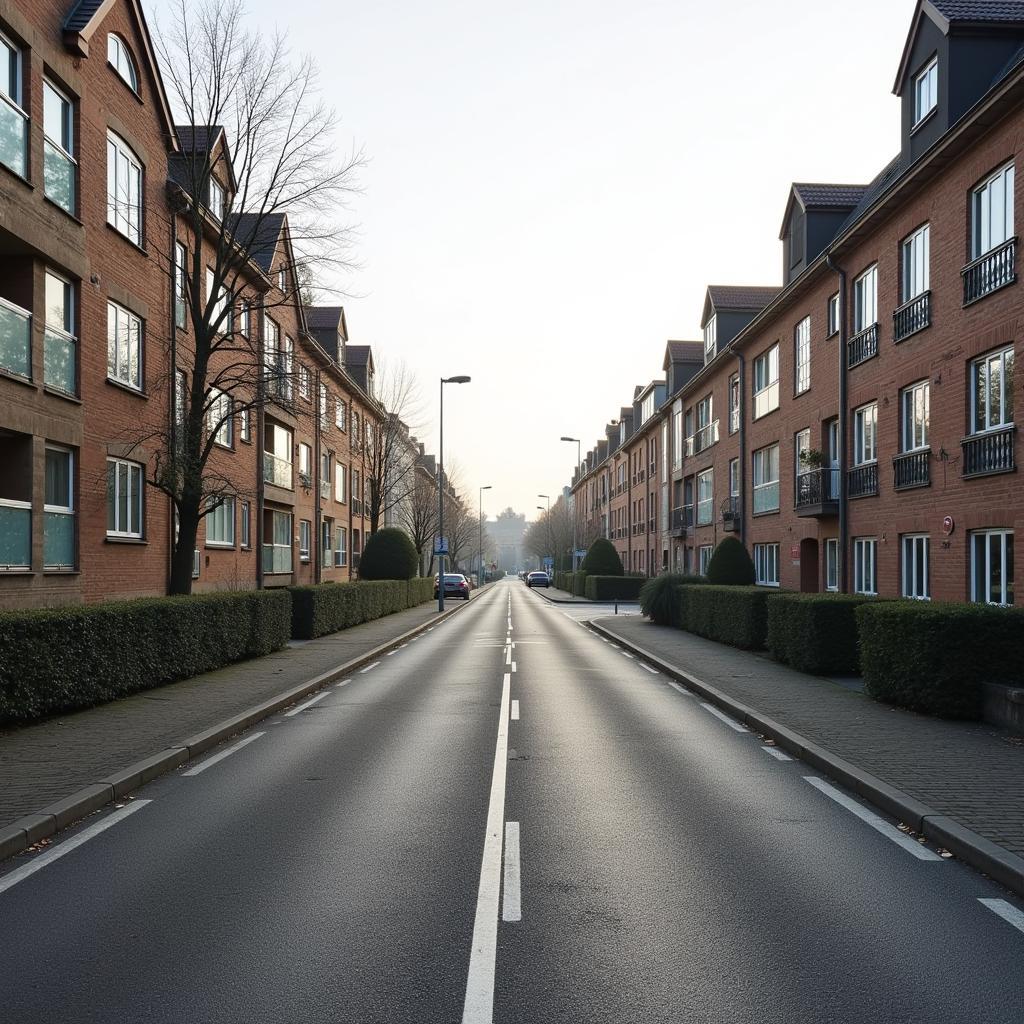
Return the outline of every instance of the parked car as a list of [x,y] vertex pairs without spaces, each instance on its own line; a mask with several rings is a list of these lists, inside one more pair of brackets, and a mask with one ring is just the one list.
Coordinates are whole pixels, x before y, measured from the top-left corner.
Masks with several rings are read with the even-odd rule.
[[[450,574],[446,573],[444,577],[444,593],[446,597],[457,597],[462,598],[468,601],[470,598],[470,585],[465,575],[461,574]],[[435,599],[439,596],[438,591],[438,579],[435,574],[435,580],[434,595]]]
[[528,574],[526,578],[526,583],[528,587],[540,587],[549,588],[551,582],[546,572],[540,571],[533,571]]

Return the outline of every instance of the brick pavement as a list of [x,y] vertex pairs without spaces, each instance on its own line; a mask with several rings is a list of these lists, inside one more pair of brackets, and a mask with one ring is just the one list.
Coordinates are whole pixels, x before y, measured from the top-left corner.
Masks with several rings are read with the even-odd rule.
[[773,661],[769,656],[740,651],[670,627],[660,627],[638,616],[595,619],[602,627],[727,694],[946,815],[1011,852],[1024,857],[1024,742],[985,724],[945,721],[886,706],[841,683],[801,673]]

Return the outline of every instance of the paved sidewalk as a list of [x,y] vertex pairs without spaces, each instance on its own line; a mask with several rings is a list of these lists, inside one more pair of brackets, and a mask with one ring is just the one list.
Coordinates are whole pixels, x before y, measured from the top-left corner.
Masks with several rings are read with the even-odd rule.
[[1024,740],[1007,735],[986,724],[949,722],[882,705],[840,682],[806,675],[779,664],[766,655],[743,652],[670,627],[659,627],[640,617],[594,619],[596,625],[716,689],[903,792],[1013,854],[1024,857]]
[[428,603],[314,640],[294,642],[285,650],[93,708],[16,729],[0,730],[0,830],[5,826],[143,758],[150,756],[284,691],[365,654],[408,631],[430,622],[439,615],[435,604]]

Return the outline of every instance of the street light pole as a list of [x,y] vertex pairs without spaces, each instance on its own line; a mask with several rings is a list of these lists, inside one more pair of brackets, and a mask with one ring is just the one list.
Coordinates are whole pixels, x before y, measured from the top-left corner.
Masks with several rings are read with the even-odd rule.
[[[549,547],[551,546],[552,532],[550,520],[550,496],[543,494],[537,494],[538,497],[546,499],[547,505],[545,527],[546,525],[547,538],[549,542]],[[556,567],[554,560],[554,551],[551,551],[551,555],[553,559],[552,571],[554,571]],[[537,506],[539,511],[541,507]]]
[[492,485],[486,485],[479,488],[479,502],[478,517],[479,537],[478,560],[478,586],[483,586],[483,575],[482,520],[482,494],[483,490],[492,489]]
[[[573,498],[573,511],[572,515],[573,525],[573,543],[572,560],[573,572],[576,573],[577,529],[577,519],[575,503],[575,498]],[[577,444],[577,456],[576,468],[577,472],[581,463],[581,443],[579,439],[563,436],[560,441],[567,442],[573,442]]]
[[[443,540],[444,482],[443,457],[443,386],[448,383],[466,384],[472,379],[468,376],[460,375],[449,378],[440,378],[439,431],[438,505],[439,510],[438,531],[438,541]],[[444,612],[444,551],[438,551],[438,612]],[[438,547],[443,547],[439,542]]]

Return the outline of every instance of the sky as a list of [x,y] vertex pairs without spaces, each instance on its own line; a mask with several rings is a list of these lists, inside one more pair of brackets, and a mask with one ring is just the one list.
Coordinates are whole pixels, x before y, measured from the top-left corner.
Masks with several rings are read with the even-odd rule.
[[[560,442],[562,434],[581,438],[586,453],[635,388],[660,377],[667,339],[696,339],[707,284],[779,284],[781,277],[780,225],[791,181],[868,183],[899,149],[899,107],[891,89],[914,8],[913,0],[783,0],[776,2],[685,0],[476,2],[391,0],[246,0],[253,27],[287,31],[294,54],[310,54],[320,65],[324,97],[339,113],[338,151],[363,148],[368,158],[348,217],[357,228],[358,271],[341,282],[351,343],[372,345],[378,362],[404,363],[419,381],[423,411],[413,426],[430,451],[437,452],[439,378],[467,373],[472,383],[445,387],[445,458],[473,502],[486,484],[484,509],[492,515],[509,505],[535,519],[538,492],[556,496],[572,476],[576,446]],[[168,0],[151,0],[159,14]]]

